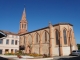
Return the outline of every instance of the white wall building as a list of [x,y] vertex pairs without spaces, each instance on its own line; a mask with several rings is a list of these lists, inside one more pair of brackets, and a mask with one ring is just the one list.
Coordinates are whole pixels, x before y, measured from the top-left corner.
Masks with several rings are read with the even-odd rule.
[[0,54],[11,53],[15,53],[18,49],[19,51],[19,36],[18,35],[7,31],[3,31],[6,35],[7,33],[7,37],[3,38],[0,39]]

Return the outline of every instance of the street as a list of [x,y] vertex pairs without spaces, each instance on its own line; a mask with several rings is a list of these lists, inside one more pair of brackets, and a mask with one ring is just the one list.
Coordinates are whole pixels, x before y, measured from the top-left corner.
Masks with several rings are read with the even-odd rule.
[[52,60],[80,60],[80,56],[63,56],[59,57],[54,57],[54,59]]

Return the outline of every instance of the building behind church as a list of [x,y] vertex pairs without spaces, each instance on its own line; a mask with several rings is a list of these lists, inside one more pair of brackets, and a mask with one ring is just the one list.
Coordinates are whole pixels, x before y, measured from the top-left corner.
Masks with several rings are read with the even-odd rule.
[[20,28],[18,33],[20,37],[19,46],[24,46],[25,48],[24,52],[27,53],[33,53],[42,54],[46,54],[52,56],[58,56],[69,55],[73,50],[77,50],[77,48],[74,32],[73,25],[69,23],[60,23],[52,25],[53,24],[49,23],[49,26],[42,28],[40,28],[40,29],[29,32],[27,30],[27,22],[28,24],[26,17],[26,12],[25,7],[24,9],[20,23]]

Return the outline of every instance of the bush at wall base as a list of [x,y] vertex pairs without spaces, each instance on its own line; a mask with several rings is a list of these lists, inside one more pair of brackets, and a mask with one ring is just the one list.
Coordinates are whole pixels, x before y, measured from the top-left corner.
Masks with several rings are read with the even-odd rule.
[[20,54],[17,54],[17,56],[18,58],[22,58]]

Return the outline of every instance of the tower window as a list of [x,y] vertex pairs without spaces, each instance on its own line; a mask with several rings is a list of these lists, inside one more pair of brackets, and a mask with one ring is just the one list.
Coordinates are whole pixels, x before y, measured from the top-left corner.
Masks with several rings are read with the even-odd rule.
[[23,25],[22,23],[22,27],[23,29]]
[[26,28],[26,24],[24,24],[24,28]]

